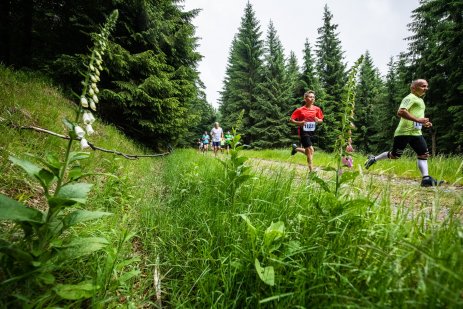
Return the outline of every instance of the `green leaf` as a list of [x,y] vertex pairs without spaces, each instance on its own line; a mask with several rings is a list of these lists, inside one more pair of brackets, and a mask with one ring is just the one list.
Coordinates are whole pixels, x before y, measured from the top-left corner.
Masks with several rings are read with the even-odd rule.
[[65,119],[64,117],[63,122],[65,125],[69,130],[70,131],[74,131],[74,125],[71,121],[66,118]]
[[0,220],[7,220],[26,221],[30,222],[43,223],[45,220],[44,215],[41,211],[31,208],[29,208],[25,205],[19,202],[4,195],[0,194]]
[[2,239],[0,239],[0,252],[1,252],[6,255],[9,256],[18,262],[23,262],[30,263],[34,260],[33,259],[32,255],[28,252],[16,247],[12,244]]
[[84,238],[76,238],[69,243],[65,245],[60,247],[56,247],[60,252],[60,257],[64,259],[76,259],[85,256],[102,249],[108,245],[108,241],[104,238],[100,237],[88,237]]
[[61,297],[68,300],[73,300],[84,299],[92,297],[95,292],[101,287],[93,284],[91,281],[84,281],[77,284],[59,284],[54,287],[53,290],[55,292]]
[[43,188],[47,191],[51,183],[55,177],[53,173],[32,163],[31,161],[23,160],[10,156],[9,159],[12,163],[19,166],[31,177],[39,181]]
[[90,153],[88,152],[71,152],[69,157],[68,162],[71,163],[78,160],[88,159],[90,155]]
[[319,184],[321,188],[327,192],[331,192],[328,185],[325,181],[314,174],[311,174],[310,178],[318,184]]
[[46,272],[44,273],[40,273],[36,278],[43,283],[47,285],[53,284],[55,281],[55,277],[50,273]]
[[118,279],[119,283],[122,283],[127,281],[133,278],[134,277],[138,276],[141,272],[140,270],[131,270],[133,271],[126,272],[121,275]]
[[341,178],[340,183],[344,183],[350,181],[354,181],[355,179],[359,174],[359,172],[355,172],[345,171],[341,176]]
[[256,228],[252,225],[248,217],[244,214],[239,214],[239,215],[247,224],[247,228],[248,234],[251,239],[252,242],[254,242],[256,238],[257,234],[256,232]]
[[88,193],[93,185],[92,184],[82,183],[70,183],[60,188],[59,192],[54,196],[57,198],[61,198],[74,201],[80,203],[85,204],[86,202],[87,197]]
[[97,219],[106,216],[114,215],[112,213],[106,212],[93,211],[81,210],[77,210],[69,214],[63,219],[63,223],[66,228],[80,223]]
[[264,234],[264,247],[267,248],[271,248],[272,243],[284,237],[285,227],[284,223],[281,221],[279,221],[274,223],[272,222],[271,224],[266,230]]
[[75,166],[71,168],[68,175],[70,180],[75,181],[82,177],[82,170],[80,166]]
[[255,262],[255,267],[260,279],[266,284],[272,286],[274,286],[275,277],[274,270],[273,266],[262,267],[258,259],[256,257]]

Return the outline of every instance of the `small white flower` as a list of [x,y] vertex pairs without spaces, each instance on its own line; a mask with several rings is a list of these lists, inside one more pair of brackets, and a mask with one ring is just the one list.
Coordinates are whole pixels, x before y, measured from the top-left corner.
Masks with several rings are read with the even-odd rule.
[[89,148],[90,146],[85,138],[82,138],[80,142],[81,144],[81,148],[84,149]]
[[94,71],[95,69],[95,67],[91,64],[90,63],[89,67],[91,71]]
[[98,97],[95,95],[94,94],[92,98],[95,103],[99,103]]
[[94,91],[97,95],[99,93],[99,89],[96,87],[95,86]]
[[92,128],[91,124],[87,124],[86,127],[86,131],[88,135],[92,135],[94,132],[93,128]]
[[91,75],[90,78],[94,84],[95,83],[97,82],[97,78],[93,75]]
[[95,68],[94,72],[96,76],[98,76],[99,78],[100,74],[99,70]]
[[88,106],[88,102],[87,99],[83,96],[82,95],[80,102],[82,107],[84,108],[88,108],[89,104]]
[[85,135],[85,131],[79,126],[75,126],[74,130],[76,134],[79,138],[83,138]]
[[103,69],[104,68],[100,65],[99,64],[98,68],[101,72]]
[[92,83],[91,86],[94,90],[97,88],[97,84],[96,83]]
[[101,54],[96,50],[95,51],[95,55],[98,57],[96,58],[101,58]]
[[93,115],[90,111],[86,110],[83,114],[82,119],[85,124],[92,124],[95,120],[95,119]]
[[92,96],[95,94],[93,88],[90,88],[89,91],[89,95]]
[[96,111],[96,104],[95,103],[91,98],[89,104],[91,109],[94,111]]

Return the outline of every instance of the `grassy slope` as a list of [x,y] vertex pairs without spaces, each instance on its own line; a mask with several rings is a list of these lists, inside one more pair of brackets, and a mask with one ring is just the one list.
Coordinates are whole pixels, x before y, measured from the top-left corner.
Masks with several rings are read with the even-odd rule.
[[[12,165],[7,158],[11,155],[24,158],[26,153],[42,157],[48,153],[63,156],[67,142],[60,138],[26,129],[19,129],[18,126],[37,126],[66,136],[66,130],[62,121],[65,117],[74,119],[74,104],[63,97],[58,89],[45,79],[23,72],[15,72],[0,65],[0,192],[25,204],[42,210],[46,210],[46,202],[41,196],[41,188],[24,174],[22,170]],[[146,158],[138,160],[129,160],[113,154],[90,150],[91,154],[90,159],[82,163],[85,172],[111,173],[118,177],[93,176],[85,181],[95,183],[86,209],[109,211],[116,215],[76,230],[83,235],[103,236],[108,238],[112,245],[108,248],[117,248],[117,242],[127,233],[139,234],[138,219],[138,208],[156,200],[160,193],[148,185],[156,182],[164,158]],[[98,118],[94,125],[96,133],[88,139],[98,147],[120,151],[129,154],[144,154],[145,150],[128,139],[113,126],[104,124]],[[67,265],[71,282],[102,275],[98,265],[105,255],[97,255],[88,262],[79,261]],[[133,293],[132,284],[115,286],[107,295],[101,296],[96,302],[115,296],[115,289],[122,298]],[[142,254],[129,242],[124,243],[121,256],[128,258]],[[73,150],[81,149],[77,141]],[[9,226],[0,222],[1,228]],[[124,272],[128,269],[120,268],[119,272]]]

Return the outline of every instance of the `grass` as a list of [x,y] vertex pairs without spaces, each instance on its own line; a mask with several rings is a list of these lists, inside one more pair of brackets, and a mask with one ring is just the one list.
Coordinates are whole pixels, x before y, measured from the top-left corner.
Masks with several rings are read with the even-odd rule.
[[[364,154],[354,153],[353,156],[355,170],[363,169],[365,173],[377,174],[393,176],[410,179],[419,179],[421,177],[416,165],[416,158],[411,154],[405,155],[401,158],[397,160],[386,160],[380,161],[371,167],[368,171],[364,170],[363,164],[367,158]],[[434,178],[445,180],[447,184],[454,185],[463,186],[463,156],[455,156],[437,155],[439,156],[428,158],[429,172]],[[306,164],[306,158],[303,154],[290,155],[290,148],[286,149],[266,150],[249,150],[244,152],[249,158],[263,158],[263,159],[300,164]],[[333,154],[316,149],[314,156],[314,164],[320,168],[331,167],[336,168],[336,163]]]
[[[387,161],[378,163],[365,173],[356,166],[362,173],[353,181],[344,183],[338,196],[332,193],[334,184],[333,174],[318,179],[280,165],[251,168],[251,177],[240,186],[233,201],[223,192],[230,192],[232,178],[226,176],[224,166],[211,155],[198,155],[197,150],[179,149],[166,158],[129,160],[102,152],[93,152],[84,169],[113,174],[118,177],[94,176],[89,208],[113,212],[113,216],[73,229],[73,233],[90,236],[104,236],[111,243],[106,249],[86,259],[70,261],[58,277],[61,282],[77,282],[85,278],[95,280],[103,286],[91,299],[64,302],[48,289],[31,290],[21,286],[14,290],[5,290],[1,278],[0,306],[9,307],[20,304],[27,307],[113,308],[118,307],[157,307],[155,282],[156,272],[160,273],[162,306],[180,308],[200,307],[227,308],[260,307],[278,308],[293,307],[342,307],[459,308],[463,306],[463,251],[461,213],[463,203],[461,195],[449,199],[444,191],[406,186],[400,190],[391,182],[378,183],[371,175],[382,173],[396,177],[416,177],[413,159],[404,158],[389,166]],[[63,98],[47,80],[0,67],[0,152],[0,193],[22,200],[31,207],[44,207],[37,187],[30,188],[27,177],[7,161],[8,155],[30,153],[42,155],[48,152],[63,151],[64,142],[57,138],[32,131],[16,129],[9,124],[37,125],[59,133],[65,132],[60,119],[72,113],[72,103]],[[144,149],[123,136],[114,127],[100,123],[93,141],[96,145],[129,153],[144,153]],[[459,183],[457,172],[461,173],[461,158],[439,157],[431,160],[432,173]],[[303,155],[289,156],[289,149],[268,151],[242,151],[241,155],[295,163],[305,164]],[[331,155],[317,150],[314,163],[319,166],[334,166]],[[5,237],[15,237],[9,223],[0,222]],[[268,271],[266,281],[260,277],[255,262]],[[20,295],[29,301],[13,301],[13,294]],[[355,154],[355,163],[363,163],[363,156]],[[222,154],[218,159],[227,160],[228,156]],[[271,269],[274,274],[273,281],[269,280]]]

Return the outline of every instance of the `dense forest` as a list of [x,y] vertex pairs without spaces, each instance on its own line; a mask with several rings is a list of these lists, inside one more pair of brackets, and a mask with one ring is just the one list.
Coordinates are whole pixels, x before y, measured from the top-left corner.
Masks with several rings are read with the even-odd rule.
[[[334,16],[326,5],[317,37],[313,43],[310,38],[300,44],[305,54],[300,64],[292,51],[286,54],[275,27],[271,22],[264,35],[251,4],[246,5],[240,26],[231,44],[221,97],[219,110],[215,111],[207,101],[197,66],[202,57],[196,50],[199,39],[195,36],[194,18],[200,10],[185,11],[179,0],[117,1],[78,1],[9,0],[0,2],[0,62],[6,66],[43,72],[51,77],[72,97],[80,86],[81,74],[92,35],[112,10],[117,9],[120,15],[116,28],[111,35],[102,76],[99,113],[102,118],[112,123],[129,136],[153,148],[162,148],[169,144],[180,146],[192,145],[199,132],[209,129],[213,121],[218,120],[227,128],[234,127],[243,109],[242,130],[244,142],[255,148],[273,148],[290,146],[295,132],[288,122],[289,113],[302,103],[302,95],[306,89],[316,90],[318,103],[324,110],[326,120],[318,135],[317,144],[321,149],[332,150],[336,137],[329,125],[339,120],[344,87],[350,68],[346,66]],[[359,71],[356,90],[355,129],[353,133],[354,147],[365,153],[388,149],[398,119],[395,114],[401,98],[409,92],[409,83],[416,78],[425,78],[431,83],[426,99],[428,117],[432,119],[434,129],[424,132],[434,153],[461,153],[463,149],[463,15],[463,0],[423,0],[412,13],[409,25],[412,34],[408,39],[409,47],[399,55],[391,55],[387,76],[381,75],[367,49]]]

